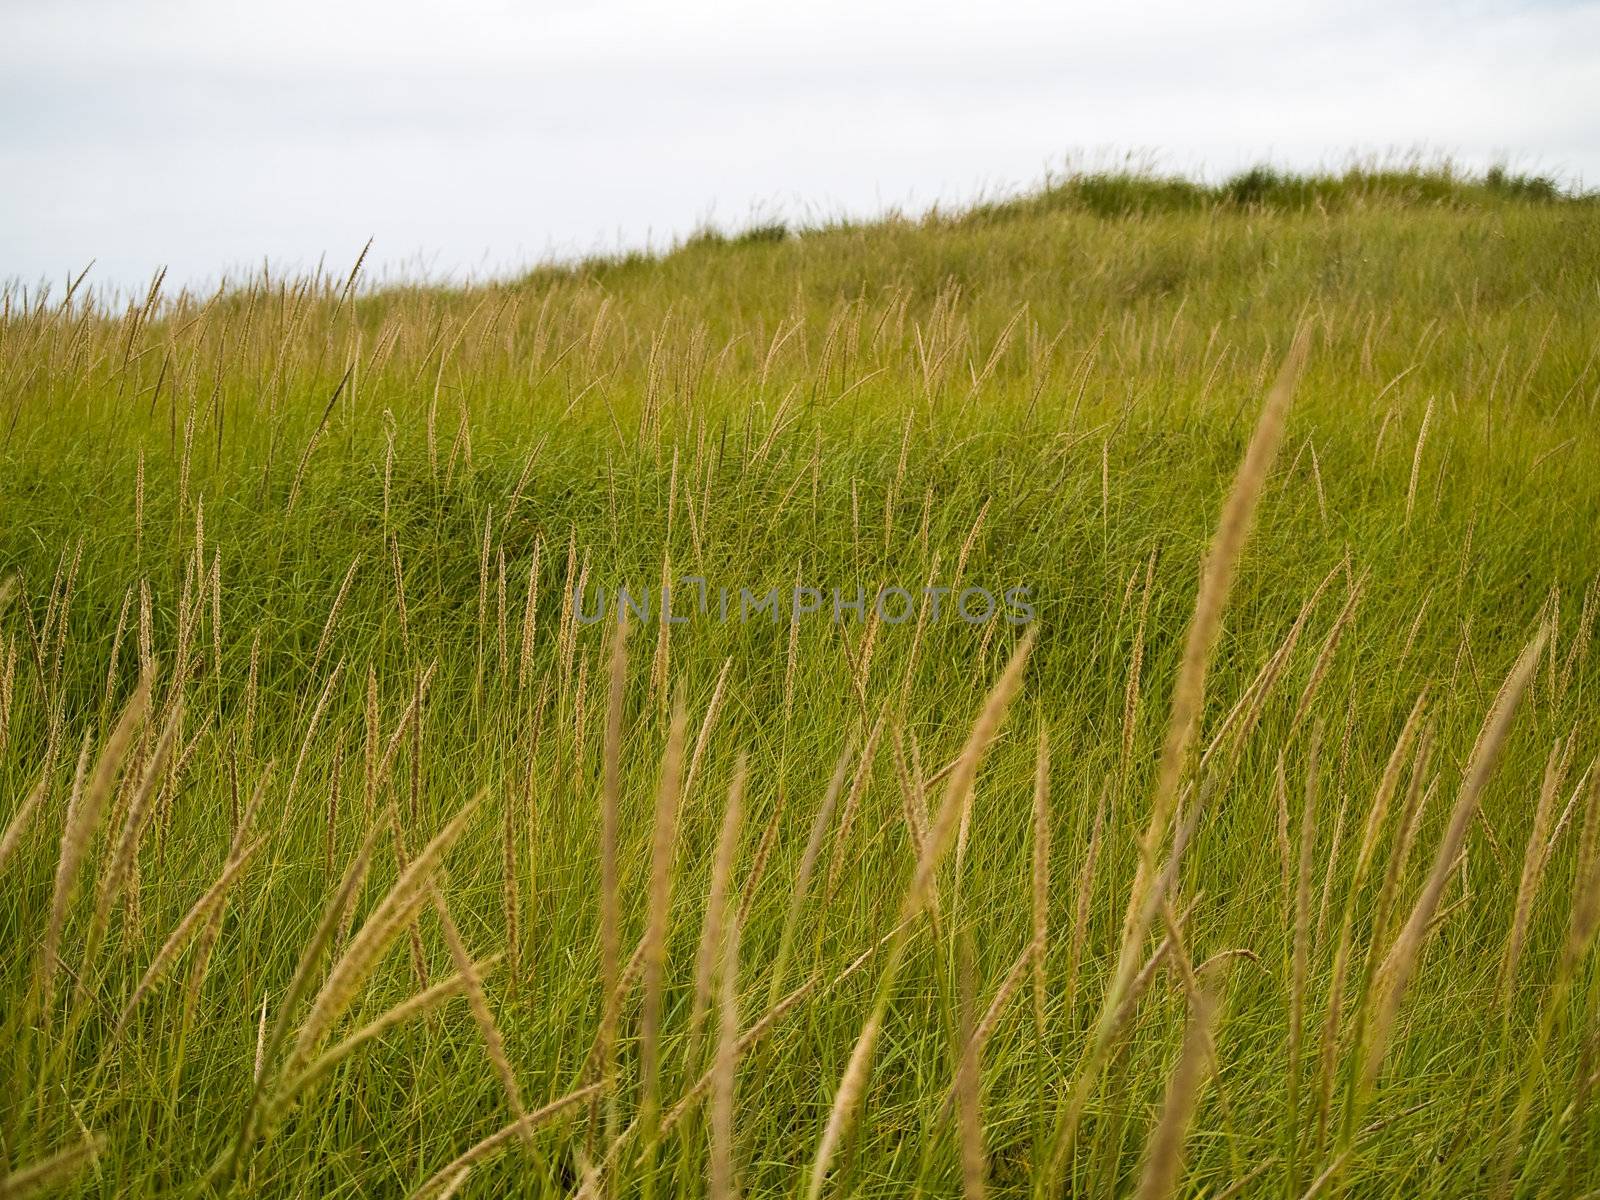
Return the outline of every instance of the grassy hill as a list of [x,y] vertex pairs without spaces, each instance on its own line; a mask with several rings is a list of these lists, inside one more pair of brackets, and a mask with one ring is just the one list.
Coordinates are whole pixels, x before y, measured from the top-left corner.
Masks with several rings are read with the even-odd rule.
[[[0,579],[0,1045],[0,1195],[445,1195],[764,1195],[1573,1194],[1598,1187],[1600,780],[1591,640],[1600,594],[1600,209],[1544,180],[1417,170],[1305,178],[1257,171],[1213,187],[1145,176],[1077,176],[973,208],[859,224],[699,233],[668,254],[596,260],[472,290],[361,287],[358,274],[253,279],[205,296],[153,291],[128,306],[10,288],[0,318]],[[618,588],[651,605],[617,635]]]

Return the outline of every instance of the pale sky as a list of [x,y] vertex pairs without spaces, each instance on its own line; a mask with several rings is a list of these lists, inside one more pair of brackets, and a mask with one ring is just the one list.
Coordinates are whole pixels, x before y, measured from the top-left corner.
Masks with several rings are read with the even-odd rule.
[[347,268],[370,235],[374,274],[471,279],[581,253],[666,244],[708,219],[732,228],[764,215],[799,221],[964,200],[1024,185],[1073,159],[1101,165],[1131,151],[1169,170],[1216,176],[1259,161],[1304,168],[1417,149],[1480,168],[1498,160],[1592,185],[1600,181],[1600,2],[1177,0],[1096,5],[1030,0],[951,4],[928,0],[674,0],[673,4],[280,0],[245,5],[218,0],[0,0],[0,278],[58,281],[95,259],[92,282],[134,288],[165,264],[171,281],[203,286],[268,259],[278,268]]

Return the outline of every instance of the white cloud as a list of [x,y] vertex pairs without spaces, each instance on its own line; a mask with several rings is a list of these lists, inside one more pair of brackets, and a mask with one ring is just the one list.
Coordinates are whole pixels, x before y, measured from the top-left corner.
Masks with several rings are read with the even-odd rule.
[[1265,157],[1301,167],[1420,146],[1480,165],[1499,157],[1594,180],[1600,177],[1600,4],[1290,3],[1148,3],[1085,8],[1033,0],[992,0],[987,5],[825,0],[804,5],[688,0],[676,4],[310,3],[259,4],[70,2],[47,6],[0,1],[0,276],[54,277],[97,257],[96,279],[129,285],[166,263],[173,278],[198,283],[268,256],[287,265],[348,261],[371,233],[379,265],[424,260],[442,274],[503,270],[541,256],[668,240],[710,212],[735,222],[755,208],[856,213],[970,196],[980,188],[1028,182],[1072,150],[1153,150],[1173,169],[1226,171]]

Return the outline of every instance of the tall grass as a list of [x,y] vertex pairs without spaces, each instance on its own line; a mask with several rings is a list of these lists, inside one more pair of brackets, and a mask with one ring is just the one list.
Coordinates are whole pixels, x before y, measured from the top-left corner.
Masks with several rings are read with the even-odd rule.
[[[1598,1189],[1600,801],[1592,630],[1600,609],[1600,227],[1592,202],[1534,180],[1412,169],[1299,179],[1263,171],[1212,187],[1140,176],[1073,176],[1026,195],[915,219],[699,236],[663,257],[598,260],[470,290],[361,286],[360,271],[252,277],[209,294],[8,288],[0,305],[0,1135],[0,1196],[307,1195],[1559,1195]],[[960,619],[963,589],[1029,588],[1031,624]],[[654,606],[616,621],[619,587]]]

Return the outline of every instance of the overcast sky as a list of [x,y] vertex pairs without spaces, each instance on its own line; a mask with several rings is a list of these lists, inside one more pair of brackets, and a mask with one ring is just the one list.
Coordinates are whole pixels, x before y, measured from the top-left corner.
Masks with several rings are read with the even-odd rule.
[[1171,170],[1217,175],[1261,160],[1304,168],[1418,148],[1480,167],[1496,160],[1600,183],[1600,3],[1268,0],[1162,0],[1089,6],[1053,0],[995,0],[957,5],[927,0],[680,0],[655,4],[554,0],[421,2],[0,0],[0,278],[58,279],[96,259],[91,280],[132,287],[166,264],[171,280],[201,285],[269,258],[276,267],[347,266],[370,235],[378,274],[405,271],[459,279],[503,272],[547,258],[669,242],[707,219],[735,227],[758,215],[811,218],[909,208],[1020,186],[1075,157],[1095,164],[1134,151]]

